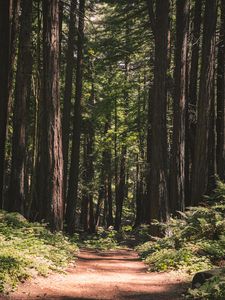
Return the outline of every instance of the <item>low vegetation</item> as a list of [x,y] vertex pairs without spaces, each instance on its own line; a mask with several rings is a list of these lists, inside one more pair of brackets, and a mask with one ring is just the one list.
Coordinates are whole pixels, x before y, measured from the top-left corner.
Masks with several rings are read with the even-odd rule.
[[18,283],[30,277],[37,275],[41,275],[45,276],[52,271],[57,271],[62,272],[69,262],[74,260],[78,247],[67,238],[60,233],[51,233],[45,226],[38,223],[30,223],[21,215],[17,213],[7,213],[3,211],[0,211],[0,242],[1,246],[0,259],[0,292],[7,292],[15,288]]
[[[189,208],[183,213],[180,212],[180,218],[171,218],[167,224],[156,223],[166,235],[161,238],[150,238],[151,240],[140,245],[136,248],[142,258],[149,267],[149,271],[158,271],[181,270],[193,275],[196,271],[203,271],[224,266],[225,256],[225,184],[219,183],[213,195],[205,201],[203,206]],[[217,275],[208,280],[198,288],[189,290],[188,297],[198,299],[209,299],[220,300],[225,299],[225,285],[224,274],[222,271],[220,276]]]

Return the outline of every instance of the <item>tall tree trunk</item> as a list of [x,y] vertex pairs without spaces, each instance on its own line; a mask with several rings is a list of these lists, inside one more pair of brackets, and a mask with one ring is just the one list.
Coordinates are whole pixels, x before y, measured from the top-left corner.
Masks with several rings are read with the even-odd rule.
[[83,208],[82,214],[86,217],[83,220],[83,224],[84,230],[92,233],[95,232],[94,212],[93,197],[93,191],[94,169],[94,143],[95,133],[93,121],[93,109],[95,102],[95,96],[94,83],[93,70],[92,65],[90,71],[92,78],[92,87],[91,94],[88,105],[87,105],[90,109],[89,113],[89,117],[86,121],[87,126],[85,126],[84,150],[83,173],[83,199],[82,210]]
[[31,43],[32,21],[32,0],[22,0],[22,7],[21,24],[19,40],[19,50],[17,62],[17,68],[15,92],[14,110],[13,119],[13,133],[12,156],[11,176],[10,180],[9,199],[9,205],[8,209],[12,211],[24,212],[25,192],[25,166],[26,144],[26,138],[25,133],[26,123],[27,103],[29,95],[32,62]]
[[[127,151],[126,140],[125,143],[122,145],[120,163],[120,171],[118,181],[118,186],[116,191],[115,200],[116,207],[115,222],[115,230],[120,230],[121,227],[122,215],[123,204],[126,197],[126,159]],[[124,105],[125,123],[126,125],[126,120],[128,115],[129,95],[127,88],[127,84],[129,81],[129,68],[128,57],[126,57],[125,60],[125,79],[124,77],[125,82],[124,101]],[[127,26],[126,31],[126,40],[128,35]],[[125,140],[127,136],[127,135],[126,131],[125,134]]]
[[71,100],[72,96],[73,78],[73,73],[75,61],[74,59],[75,45],[75,40],[76,34],[75,30],[76,22],[76,17],[75,13],[77,5],[77,0],[71,0],[70,14],[69,29],[68,42],[68,46],[66,54],[66,71],[64,96],[63,109],[62,123],[63,139],[63,147],[64,169],[64,195],[66,196],[67,191],[68,171],[68,157],[69,141],[71,113]]
[[221,180],[225,181],[225,2],[221,0],[221,19],[220,38],[218,48],[218,52],[217,75],[217,118],[216,122],[217,140],[217,147],[216,151],[217,159],[217,171],[219,176]]
[[41,115],[40,124],[41,128],[40,135],[40,148],[38,173],[37,178],[38,182],[37,186],[38,198],[40,204],[39,209],[40,214],[39,218],[44,219],[50,223],[51,230],[62,230],[63,224],[63,168],[62,145],[61,123],[60,110],[59,85],[59,0],[43,0],[42,4],[43,14],[43,81],[42,85],[43,91],[41,106]]
[[[208,146],[209,150],[208,151],[208,179],[207,194],[211,194],[216,187],[216,175],[217,171],[216,164],[216,114],[215,87],[215,80],[213,76],[212,92],[211,95],[211,100],[209,116],[209,129]],[[215,57],[213,57],[214,62],[215,61]]]
[[[136,213],[135,222],[134,226],[136,227],[145,222],[144,217],[144,210],[145,212],[144,205],[144,176],[143,163],[145,158],[144,151],[144,143],[143,126],[141,120],[141,110],[145,111],[145,107],[143,107],[142,109],[141,96],[141,81],[139,76],[139,84],[137,102],[138,109],[137,110],[137,127],[138,135],[139,153],[141,154],[137,154],[136,171],[136,191],[135,195],[136,201]],[[143,102],[145,102],[145,91],[146,79],[146,75],[144,75],[144,97]],[[144,105],[145,106],[145,103],[143,103]]]
[[67,228],[66,227],[67,232],[71,234],[74,233],[76,216],[75,215],[76,211],[78,186],[79,164],[80,141],[81,121],[81,108],[83,77],[83,58],[84,36],[84,22],[85,4],[85,0],[80,0],[79,7],[79,18],[78,33],[79,31],[78,40],[77,60],[76,79],[76,89],[74,110],[73,131],[72,149],[71,156],[71,161],[68,186],[67,201],[65,220]]
[[42,52],[42,46],[41,48],[42,40],[41,36],[42,28],[42,16],[41,7],[42,3],[38,2],[36,7],[37,21],[37,25],[36,34],[37,38],[36,49],[36,56],[34,59],[34,64],[36,60],[36,64],[33,71],[32,82],[32,88],[35,100],[34,109],[35,113],[34,118],[34,127],[32,149],[32,160],[33,168],[31,178],[31,186],[30,201],[28,210],[27,214],[31,220],[36,220],[39,214],[40,208],[40,202],[38,198],[36,186],[37,184],[38,175],[37,168],[39,164],[40,146],[40,135],[41,113],[41,100],[42,90],[41,86],[42,84],[41,80],[42,70],[42,60],[41,56]]
[[167,55],[168,39],[169,0],[157,0],[156,3],[155,17],[153,30],[155,39],[155,54],[154,71],[153,94],[149,94],[150,100],[148,122],[147,154],[148,169],[150,168],[147,180],[147,192],[148,202],[147,221],[150,222],[154,219],[162,221],[167,219],[168,209],[168,189],[167,185],[168,175],[168,163],[167,140],[167,123],[166,119],[167,105],[167,90],[166,86],[167,76],[167,67],[168,59]]
[[193,167],[194,155],[195,137],[196,131],[197,109],[198,88],[199,68],[199,52],[201,41],[201,33],[202,15],[201,17],[203,2],[202,0],[195,0],[194,10],[194,14],[192,28],[192,37],[190,70],[188,92],[187,114],[187,118],[186,125],[187,123],[186,132],[186,166],[185,164],[186,172],[186,205],[191,205],[191,194],[190,196],[191,189],[192,171]]
[[125,196],[125,189],[126,167],[126,157],[127,151],[126,146],[123,146],[121,152],[120,171],[119,177],[118,188],[116,196],[116,207],[115,226],[115,230],[119,230],[121,226],[122,212],[123,204]]
[[214,70],[214,63],[215,37],[216,24],[217,12],[217,1],[213,0],[206,0],[204,20],[203,38],[202,53],[201,63],[200,86],[199,90],[198,113],[196,132],[195,141],[194,162],[193,166],[192,187],[191,194],[192,204],[194,205],[198,204],[202,197],[205,193],[207,188],[208,180],[208,147],[210,110],[212,97],[212,89]]
[[3,206],[3,199],[4,177],[5,150],[6,140],[6,135],[8,115],[9,85],[10,58],[10,29],[11,7],[11,1],[0,1],[0,40],[2,44],[0,48],[0,67],[1,65],[0,72],[0,108],[1,106],[0,113],[0,208],[4,207]]
[[189,0],[181,0],[176,2],[176,42],[175,63],[174,82],[175,88],[174,92],[173,115],[173,133],[170,168],[170,197],[169,202],[170,210],[173,214],[178,210],[183,212],[185,205],[185,132],[186,110],[186,76],[187,44],[188,22],[189,4]]
[[112,226],[113,224],[113,208],[112,191],[112,186],[111,161],[111,152],[109,148],[106,154],[106,166],[107,174],[105,188],[106,193],[105,198],[107,198],[108,207],[107,212],[107,227]]
[[64,2],[61,0],[59,0],[59,67],[61,71],[61,64],[62,48],[62,44],[63,28],[63,24],[64,8]]

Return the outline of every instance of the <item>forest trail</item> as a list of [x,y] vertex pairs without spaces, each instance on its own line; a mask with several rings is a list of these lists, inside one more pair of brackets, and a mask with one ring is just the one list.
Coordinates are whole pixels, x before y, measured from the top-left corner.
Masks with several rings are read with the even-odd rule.
[[187,286],[186,286],[184,277],[176,273],[146,273],[147,269],[143,262],[140,261],[137,253],[129,249],[123,249],[111,251],[103,251],[89,250],[85,249],[80,251],[76,267],[71,267],[67,269],[67,274],[51,274],[48,278],[38,277],[19,286],[18,290],[6,299],[17,300],[22,299],[26,300],[37,299],[53,299],[57,300],[76,299],[89,299],[142,300],[175,300],[182,299],[181,295]]

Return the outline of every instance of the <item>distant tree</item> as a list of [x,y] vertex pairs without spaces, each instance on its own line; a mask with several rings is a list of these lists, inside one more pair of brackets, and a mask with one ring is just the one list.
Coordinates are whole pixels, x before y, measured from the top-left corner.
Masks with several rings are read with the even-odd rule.
[[[187,89],[188,88],[187,96],[188,98],[187,102],[186,129],[185,168],[185,187],[186,185],[185,196],[186,196],[185,203],[187,206],[191,204],[191,194],[190,196],[191,184],[192,172],[194,157],[195,134],[196,132],[197,107],[198,89],[199,67],[199,62],[201,39],[202,11],[203,0],[195,0],[193,8],[193,18],[190,18],[191,25],[190,32],[191,41],[190,54],[190,69],[189,78],[187,75],[188,83]],[[187,68],[187,73],[189,71]]]

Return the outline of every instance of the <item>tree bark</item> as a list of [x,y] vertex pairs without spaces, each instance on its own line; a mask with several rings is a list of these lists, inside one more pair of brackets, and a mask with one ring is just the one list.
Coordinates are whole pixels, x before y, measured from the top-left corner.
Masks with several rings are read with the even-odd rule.
[[9,87],[9,82],[10,60],[10,36],[11,30],[10,26],[11,16],[11,9],[12,1],[0,1],[0,40],[2,44],[0,48],[0,67],[1,65],[0,72],[0,108],[1,106],[0,113],[0,208],[3,208],[3,199],[4,177],[5,151],[6,139],[6,135],[8,115]]
[[13,119],[13,132],[12,155],[12,160],[10,184],[9,195],[9,204],[8,209],[11,211],[17,211],[24,214],[25,190],[25,176],[26,142],[25,127],[26,129],[26,119],[27,107],[29,94],[32,63],[31,43],[32,21],[32,0],[22,0],[22,7],[21,24],[19,40],[19,50],[17,62],[17,68],[15,92],[14,110]]
[[167,76],[167,66],[168,60],[167,56],[168,36],[168,30],[169,0],[157,0],[156,3],[155,29],[154,33],[155,39],[155,54],[154,71],[153,94],[149,93],[150,101],[149,105],[148,126],[147,149],[147,160],[149,172],[147,178],[147,193],[148,203],[146,219],[148,223],[155,219],[162,221],[167,219],[168,207],[168,189],[167,185],[168,175],[168,164],[166,115],[167,109],[167,90],[166,86]]
[[210,109],[212,97],[212,88],[214,72],[214,63],[215,37],[217,10],[217,1],[213,0],[207,0],[205,5],[204,24],[203,35],[202,54],[201,61],[200,84],[199,92],[198,111],[197,123],[195,141],[194,159],[192,181],[191,197],[192,205],[197,205],[207,190],[208,180],[208,150]]
[[76,83],[76,89],[74,110],[73,129],[73,137],[72,144],[71,161],[69,179],[68,188],[67,199],[66,216],[65,214],[66,229],[68,233],[73,234],[75,229],[75,222],[76,218],[75,214],[76,212],[78,185],[80,146],[81,119],[81,107],[83,79],[83,58],[84,36],[84,22],[85,4],[85,0],[80,0],[79,7],[79,23],[78,28],[79,36],[78,34],[77,55]]
[[217,117],[216,121],[217,143],[216,153],[217,157],[217,171],[219,176],[221,180],[225,181],[225,2],[221,0],[221,17],[220,38],[218,46],[217,81]]
[[186,76],[187,44],[188,22],[189,4],[189,0],[181,0],[176,2],[176,40],[175,61],[174,82],[175,88],[174,92],[173,113],[173,133],[170,168],[170,198],[169,200],[170,212],[175,213],[177,210],[184,211],[185,205],[185,140],[186,106]]
[[186,198],[185,204],[190,206],[191,202],[191,187],[192,173],[194,157],[194,149],[196,129],[197,113],[198,84],[199,72],[199,53],[201,41],[201,35],[202,15],[201,17],[203,2],[202,0],[195,0],[194,10],[194,14],[192,28],[192,37],[190,71],[189,78],[190,76],[188,87],[188,94],[186,130],[186,166],[185,164],[186,172]]
[[71,0],[70,14],[69,29],[68,42],[68,46],[66,54],[66,68],[64,96],[63,109],[62,123],[63,139],[63,147],[64,169],[64,195],[66,196],[67,192],[68,170],[68,159],[69,141],[71,113],[71,100],[72,96],[73,78],[73,74],[75,61],[74,57],[75,49],[75,40],[76,34],[75,30],[76,22],[76,17],[75,13],[77,5],[77,0]]
[[63,167],[62,144],[61,122],[60,109],[59,86],[59,0],[43,0],[42,4],[43,14],[43,73],[41,109],[40,123],[40,145],[39,164],[37,178],[37,191],[39,203],[39,219],[43,219],[50,223],[51,230],[62,230],[63,224]]

